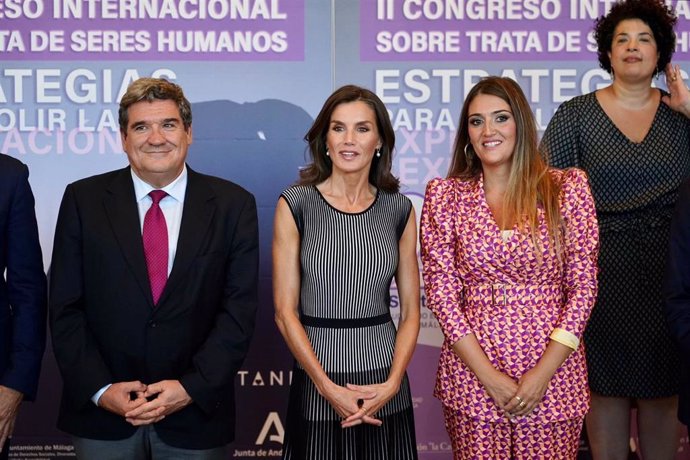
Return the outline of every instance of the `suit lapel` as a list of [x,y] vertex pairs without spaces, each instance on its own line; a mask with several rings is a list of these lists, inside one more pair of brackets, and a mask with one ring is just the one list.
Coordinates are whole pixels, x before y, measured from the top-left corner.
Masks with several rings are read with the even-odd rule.
[[127,167],[120,171],[109,185],[107,189],[108,192],[104,201],[105,212],[109,220],[110,225],[125,258],[150,305],[153,307],[153,303],[145,260],[138,211],[130,169]]
[[158,305],[163,306],[167,298],[182,281],[186,275],[192,262],[197,256],[213,218],[216,208],[214,192],[199,175],[187,166],[188,180],[176,253],[172,269]]

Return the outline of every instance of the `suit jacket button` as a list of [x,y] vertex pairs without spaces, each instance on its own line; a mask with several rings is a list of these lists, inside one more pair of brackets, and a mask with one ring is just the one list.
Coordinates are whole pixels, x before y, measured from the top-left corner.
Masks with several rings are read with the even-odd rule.
[[157,327],[157,323],[154,321],[150,321],[149,324],[150,327],[153,328]]

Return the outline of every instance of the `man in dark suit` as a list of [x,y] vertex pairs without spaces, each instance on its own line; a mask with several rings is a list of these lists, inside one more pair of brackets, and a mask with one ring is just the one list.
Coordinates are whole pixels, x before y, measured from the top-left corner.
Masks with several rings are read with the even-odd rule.
[[226,445],[234,439],[234,378],[246,354],[253,330],[257,304],[258,236],[255,197],[232,182],[194,172],[184,164],[192,137],[192,110],[179,85],[159,79],[143,78],[132,83],[120,103],[119,119],[123,146],[131,166],[76,182],[67,186],[58,217],[51,270],[50,317],[53,346],[64,383],[58,427],[72,435],[78,457],[103,459],[176,458],[225,459]]
[[34,199],[28,180],[28,169],[22,162],[0,153],[0,445],[2,449],[0,459],[8,458],[9,444],[18,410],[22,400],[34,400],[36,393],[41,363],[45,345],[46,301],[46,282],[34,208]]
[[679,346],[682,363],[680,374],[681,379],[678,415],[680,420],[686,425],[690,426],[690,181],[686,181],[679,189],[679,194],[670,230],[669,250],[664,289],[666,318],[672,335]]

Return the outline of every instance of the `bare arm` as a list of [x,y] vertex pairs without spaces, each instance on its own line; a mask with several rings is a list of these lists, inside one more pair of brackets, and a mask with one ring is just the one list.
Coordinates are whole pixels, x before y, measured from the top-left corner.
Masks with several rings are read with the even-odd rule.
[[373,395],[348,389],[335,384],[327,375],[317,357],[302,325],[299,318],[300,272],[299,253],[300,245],[299,234],[289,208],[284,199],[279,199],[275,215],[272,253],[273,259],[273,287],[276,323],[291,352],[313,382],[319,392],[344,419],[358,411],[357,399],[370,399]]
[[416,219],[414,209],[412,209],[404,232],[399,244],[400,254],[400,260],[396,275],[396,282],[400,299],[400,317],[392,365],[387,382],[391,382],[397,391],[416,346],[420,325],[420,291],[419,270],[416,251],[417,232],[416,227]]
[[662,101],[672,109],[690,118],[690,92],[682,76],[680,66],[669,63],[665,70],[666,81],[670,96],[663,96]]

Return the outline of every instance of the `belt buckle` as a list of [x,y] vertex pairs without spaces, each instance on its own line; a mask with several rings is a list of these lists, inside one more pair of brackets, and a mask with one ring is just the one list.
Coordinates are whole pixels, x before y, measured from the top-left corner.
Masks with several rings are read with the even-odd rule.
[[503,306],[507,305],[507,289],[505,284],[496,283],[491,285],[492,301],[493,305],[503,305]]

